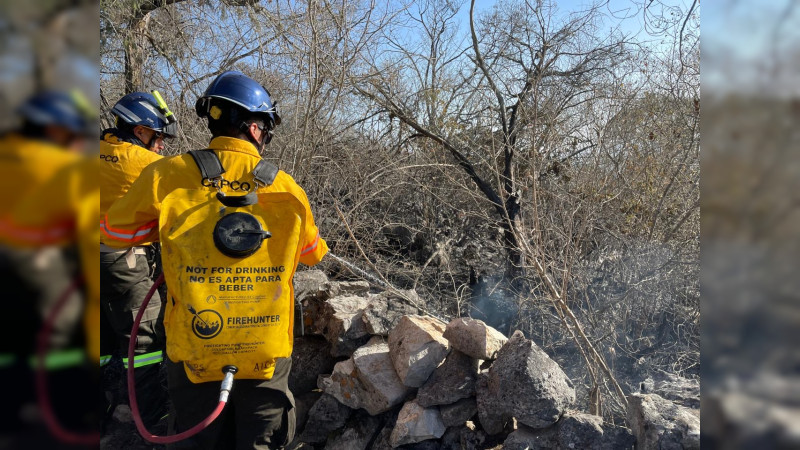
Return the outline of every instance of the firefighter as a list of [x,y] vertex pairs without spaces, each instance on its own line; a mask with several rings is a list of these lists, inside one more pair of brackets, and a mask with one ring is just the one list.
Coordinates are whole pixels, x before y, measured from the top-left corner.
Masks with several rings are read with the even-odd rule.
[[[100,252],[101,308],[101,365],[107,366],[115,355],[121,356],[124,369],[131,363],[135,368],[135,379],[143,421],[148,427],[157,424],[168,412],[168,394],[159,374],[163,361],[164,337],[162,318],[164,309],[158,292],[151,299],[138,329],[134,361],[128,361],[128,347],[133,320],[153,282],[151,270],[157,253],[151,242],[143,241],[127,249],[107,247],[101,235]],[[164,139],[174,138],[176,125],[174,117],[159,94],[155,90],[153,93],[135,92],[123,96],[113,107],[111,112],[115,118],[115,127],[103,131],[99,151],[100,208],[101,220],[113,202],[124,195],[146,166],[161,159],[160,152],[164,150]],[[126,379],[119,371],[106,370],[106,383],[110,385],[108,396],[108,414],[112,413],[117,404],[124,401],[126,390],[123,383],[114,383]]]
[[[0,329],[0,383],[8,387],[0,413],[0,431],[21,429],[22,424],[20,411],[24,404],[34,402],[31,359],[34,353],[35,336],[52,310],[74,279],[73,259],[61,249],[47,245],[57,233],[49,229],[42,235],[33,231],[26,223],[29,215],[17,216],[16,211],[29,197],[49,183],[59,173],[81,162],[80,152],[95,129],[94,116],[86,99],[79,94],[60,91],[44,91],[31,96],[16,111],[22,122],[20,127],[0,138],[0,188],[3,193],[0,209],[0,282],[7,300]],[[52,385],[51,392],[59,395],[54,399],[56,415],[67,425],[85,426],[88,419],[75,405],[63,400],[66,394],[85,391],[78,380],[87,378],[83,368],[85,353],[82,342],[77,342],[75,330],[81,327],[82,299],[76,292],[67,297],[64,305],[51,324],[52,330],[47,337],[47,351],[44,368]],[[36,207],[40,213],[53,207],[54,203],[41,203]]]
[[88,122],[81,106],[82,101],[77,95],[59,91],[45,91],[32,96],[17,109],[17,113],[22,119],[22,125],[16,130],[0,137],[0,192],[4,192],[0,206],[0,216],[5,217],[11,213],[26,193],[32,192],[49,180],[60,169],[78,160],[80,156],[77,152],[85,142]]
[[[14,226],[24,232],[15,236],[13,246],[53,250],[59,246],[76,270],[69,289],[59,293],[54,302],[48,298],[43,324],[37,332],[37,343],[44,337],[48,343],[47,348],[38,348],[36,358],[45,355],[43,368],[35,365],[38,377],[44,373],[44,383],[37,386],[37,398],[40,408],[48,408],[54,411],[53,418],[44,421],[53,438],[61,443],[97,446],[101,439],[96,427],[103,416],[103,405],[97,387],[100,380],[100,324],[99,273],[97,261],[100,232],[97,222],[100,194],[97,176],[99,166],[95,159],[86,155],[76,162],[61,169],[50,180],[19,203],[11,217]],[[66,293],[81,290],[81,302],[76,304],[71,297],[68,304],[59,306]],[[53,275],[66,276],[48,271],[40,282],[48,285],[62,283]],[[75,313],[82,310],[82,318]]]
[[107,245],[124,247],[160,239],[165,277],[169,290],[165,314],[168,386],[175,413],[173,432],[185,431],[204,419],[216,405],[222,370],[237,367],[236,381],[225,411],[208,428],[174,448],[211,449],[227,448],[246,449],[281,448],[292,440],[294,433],[294,400],[288,388],[294,317],[292,277],[299,262],[309,266],[318,263],[327,252],[327,245],[319,234],[304,190],[287,174],[261,158],[281,119],[267,89],[240,72],[230,71],[217,76],[194,106],[199,117],[207,119],[212,138],[208,149],[170,157],[148,166],[123,197],[112,206],[101,226]]

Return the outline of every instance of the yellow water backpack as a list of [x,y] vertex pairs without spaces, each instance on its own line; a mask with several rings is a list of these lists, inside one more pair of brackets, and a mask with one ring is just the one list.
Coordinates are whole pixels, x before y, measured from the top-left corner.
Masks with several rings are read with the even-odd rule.
[[276,358],[291,357],[294,315],[292,278],[299,260],[301,233],[305,225],[305,207],[293,194],[286,192],[256,193],[257,188],[271,185],[278,172],[277,167],[262,160],[253,171],[255,189],[245,195],[229,196],[219,190],[224,170],[217,155],[211,149],[190,152],[201,171],[202,184],[217,186],[217,193],[198,189],[177,189],[164,198],[159,223],[164,273],[169,293],[164,320],[167,339],[167,355],[173,362],[183,362],[188,378],[195,383],[221,380],[223,366],[234,365],[238,368],[237,378],[270,379],[273,375]]

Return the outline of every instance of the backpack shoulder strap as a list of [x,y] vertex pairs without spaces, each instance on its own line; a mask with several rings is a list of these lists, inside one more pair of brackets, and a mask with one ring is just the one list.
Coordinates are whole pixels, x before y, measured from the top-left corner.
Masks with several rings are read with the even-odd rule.
[[274,181],[279,171],[278,167],[271,163],[265,160],[261,160],[252,172],[255,180],[260,184],[266,186],[270,186]]
[[[192,156],[200,171],[202,179],[211,179],[219,177],[226,171],[222,165],[220,159],[213,150],[207,149],[203,150],[195,150],[187,152]],[[260,160],[252,172],[255,180],[259,183],[265,186],[271,185],[274,181],[279,171],[277,166],[265,160]]]
[[202,180],[209,179],[219,178],[225,171],[219,158],[213,150],[207,149],[202,150],[195,150],[187,152],[192,156],[201,173]]

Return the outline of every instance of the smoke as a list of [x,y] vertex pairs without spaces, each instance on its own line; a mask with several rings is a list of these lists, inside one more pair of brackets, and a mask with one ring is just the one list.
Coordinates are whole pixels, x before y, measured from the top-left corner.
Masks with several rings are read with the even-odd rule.
[[507,280],[501,276],[486,275],[477,277],[476,283],[472,287],[472,294],[469,311],[469,316],[482,321],[509,337],[513,332],[519,310],[517,297],[511,289]]

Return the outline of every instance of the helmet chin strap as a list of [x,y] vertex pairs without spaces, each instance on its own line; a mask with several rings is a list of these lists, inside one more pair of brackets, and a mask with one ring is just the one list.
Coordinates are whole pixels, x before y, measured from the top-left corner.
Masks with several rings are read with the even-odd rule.
[[155,150],[153,148],[156,140],[155,137],[155,133],[146,144],[145,142],[145,148],[146,148],[151,151]]
[[272,138],[272,133],[270,129],[269,128],[265,128],[262,132],[261,144],[257,147],[259,154],[263,155],[265,147],[271,142]]

